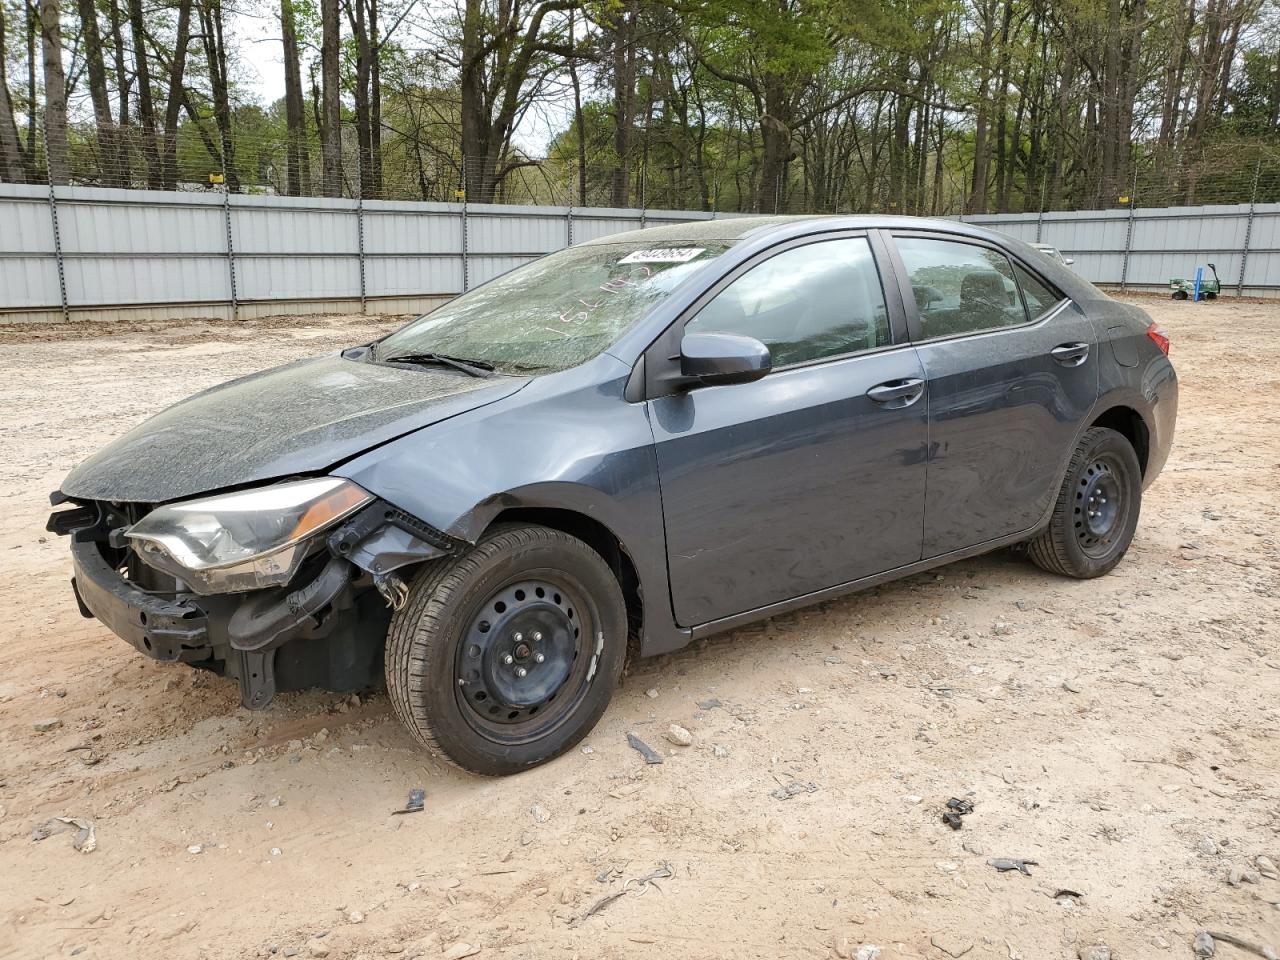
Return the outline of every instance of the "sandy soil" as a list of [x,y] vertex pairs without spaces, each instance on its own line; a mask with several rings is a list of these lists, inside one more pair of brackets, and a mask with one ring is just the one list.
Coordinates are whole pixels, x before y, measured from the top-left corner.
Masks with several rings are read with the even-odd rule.
[[[445,768],[414,747],[379,692],[351,701],[323,692],[283,695],[264,713],[240,709],[232,683],[144,659],[73,606],[66,544],[43,532],[47,495],[76,461],[164,404],[231,376],[366,338],[378,326],[358,317],[7,332],[0,372],[0,745],[0,957],[294,957],[505,957],[832,957],[878,944],[881,958],[1075,958],[1104,943],[1116,959],[1191,957],[1194,934],[1205,927],[1280,947],[1280,881],[1250,873],[1259,854],[1280,862],[1280,304],[1143,302],[1171,331],[1183,388],[1179,438],[1166,472],[1148,494],[1137,541],[1116,573],[1089,584],[1055,579],[1005,552],[956,565],[634,666],[607,715],[580,751],[516,778],[483,781]],[[32,829],[56,815],[92,819],[97,850],[77,853],[68,832],[33,842]],[[977,806],[955,833],[938,819],[947,797],[970,797]],[[631,730],[668,755],[665,764],[647,767],[624,740]],[[392,816],[414,786],[427,789],[424,814]],[[1034,859],[1030,876],[995,871],[992,856]],[[673,721],[693,731],[692,747],[669,746],[662,735]],[[795,781],[805,788],[783,800],[773,793]],[[1250,956],[1222,945],[1218,957]]]

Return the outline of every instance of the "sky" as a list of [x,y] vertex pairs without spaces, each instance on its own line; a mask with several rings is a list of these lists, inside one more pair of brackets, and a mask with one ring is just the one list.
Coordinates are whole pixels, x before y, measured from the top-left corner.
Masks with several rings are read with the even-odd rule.
[[[232,35],[238,40],[238,49],[242,63],[237,81],[239,88],[267,106],[285,95],[283,56],[279,22],[271,5],[261,5],[254,11],[240,9],[230,15]],[[528,113],[516,129],[513,140],[517,148],[532,156],[544,156],[555,135],[569,124],[572,116],[572,104],[560,102],[543,104]]]

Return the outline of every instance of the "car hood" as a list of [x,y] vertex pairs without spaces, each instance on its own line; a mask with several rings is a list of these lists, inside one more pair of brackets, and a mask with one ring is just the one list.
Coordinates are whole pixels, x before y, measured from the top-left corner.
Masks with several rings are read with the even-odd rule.
[[476,378],[444,368],[371,364],[334,354],[282,366],[226,383],[180,402],[134,428],[73,470],[60,490],[71,498],[150,503],[165,502],[219,489],[322,470],[397,437],[515,393],[528,382],[528,378]]

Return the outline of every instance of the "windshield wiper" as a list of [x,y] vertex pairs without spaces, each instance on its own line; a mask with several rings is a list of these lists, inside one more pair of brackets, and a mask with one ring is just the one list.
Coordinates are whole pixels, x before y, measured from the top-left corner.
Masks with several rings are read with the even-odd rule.
[[411,353],[379,358],[378,363],[402,363],[418,365],[440,365],[456,369],[473,377],[488,378],[495,375],[495,366],[485,360],[466,358],[460,358],[433,352]]

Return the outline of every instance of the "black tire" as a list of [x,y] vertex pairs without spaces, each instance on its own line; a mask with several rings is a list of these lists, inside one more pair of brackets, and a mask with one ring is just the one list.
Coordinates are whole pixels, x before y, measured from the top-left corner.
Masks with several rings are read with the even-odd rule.
[[1184,290],[1177,290],[1172,295],[1172,299],[1182,301],[1188,300],[1189,294]]
[[1048,527],[1028,544],[1028,554],[1034,563],[1047,571],[1079,579],[1089,579],[1106,574],[1120,562],[1132,541],[1140,515],[1142,487],[1141,467],[1133,447],[1123,435],[1111,429],[1096,427],[1085,432],[1072,455]]
[[1203,295],[1204,299],[1211,300],[1216,300],[1218,296],[1217,292],[1205,292]]
[[395,713],[419,742],[458,767],[483,775],[508,775],[553,759],[579,742],[602,716],[620,679],[627,647],[627,615],[620,585],[606,561],[587,544],[560,531],[540,526],[497,527],[461,558],[425,566],[413,580],[406,605],[392,617],[385,652],[387,687]]

